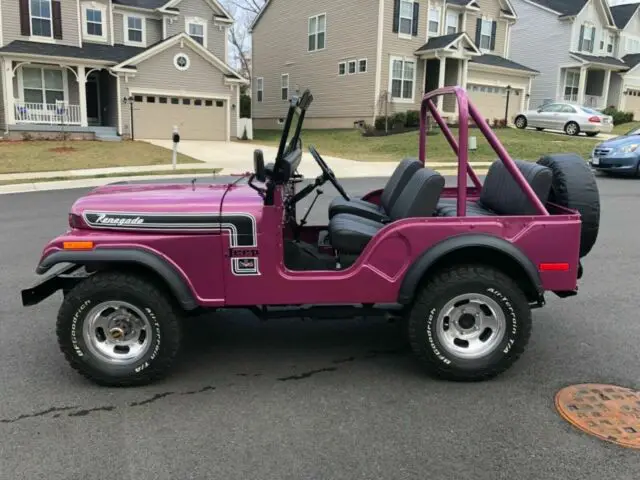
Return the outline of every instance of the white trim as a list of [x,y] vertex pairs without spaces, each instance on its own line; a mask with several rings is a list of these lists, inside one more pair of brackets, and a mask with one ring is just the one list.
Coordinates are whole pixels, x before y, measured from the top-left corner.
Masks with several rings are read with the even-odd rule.
[[196,25],[202,26],[203,33],[202,37],[203,41],[203,45],[206,49],[208,45],[207,37],[208,39],[208,27],[206,19],[198,17],[188,16],[190,17],[184,17],[184,21],[185,21],[184,25],[185,33],[191,37],[190,33],[189,28],[191,24]]
[[[414,103],[416,84],[416,76],[418,59],[416,57],[396,56],[389,56],[389,79],[388,86],[390,102],[393,103]],[[393,71],[393,64],[394,60],[399,60],[403,62],[402,67],[402,72],[401,95],[402,95],[404,76],[404,67],[405,63],[410,62],[414,64],[413,72],[411,96],[410,98],[394,98],[392,93]]]
[[[307,17],[308,18],[307,33],[307,52],[311,53],[325,50],[327,46],[327,16],[326,12]],[[322,48],[318,48],[318,36],[320,33],[324,33],[324,43]],[[315,35],[315,48],[311,50],[309,47],[309,38],[311,35]],[[315,19],[316,24],[315,32],[310,32],[311,19]],[[319,19],[324,16],[324,30],[319,30]]]
[[[174,55],[173,61],[174,67],[180,71],[185,71],[189,69],[190,65],[190,60],[189,56],[185,53],[181,51]],[[177,60],[178,62],[178,57],[182,57],[181,56],[185,58],[186,60],[186,65],[183,67],[178,65]]]
[[0,48],[4,46],[3,32],[3,28],[2,24],[3,24],[2,6],[2,2],[0,0]]
[[[30,40],[36,41],[49,40],[54,40],[53,25],[53,11],[52,0],[39,0],[44,1],[49,3],[49,14],[50,34],[49,36],[37,35],[33,35],[33,16],[31,12],[31,1],[28,2],[29,7],[29,26]],[[44,17],[35,17],[41,19],[47,19]]]
[[[106,5],[90,0],[88,1],[83,1],[81,5],[81,15],[82,33],[83,39],[107,43],[107,10]],[[101,16],[101,23],[102,35],[93,35],[88,33],[88,29],[87,10],[99,11]]]
[[[256,102],[259,103],[263,103],[264,101],[264,77],[256,77]],[[262,98],[259,97],[258,92],[262,93]],[[260,82],[262,84],[260,88],[259,87]]]
[[[226,16],[228,20],[232,23],[234,22],[234,18],[232,16],[225,8],[222,3],[216,0],[203,0],[213,9],[217,8],[222,14]],[[177,6],[183,0],[170,0],[157,10],[163,11],[167,8]],[[170,11],[165,13],[171,13]]]
[[[480,32],[480,45],[478,45],[479,50],[484,53],[491,53],[491,44],[493,29],[493,24],[494,20],[492,18],[483,16],[481,19]],[[482,39],[487,36],[482,31],[484,26],[487,21],[490,25],[489,30],[489,45],[486,49],[482,47]]]
[[[79,0],[76,1],[77,11],[77,18],[78,32],[81,32],[82,32],[81,9],[81,5],[80,7],[81,1]],[[79,33],[78,36],[78,46],[81,47],[83,46],[83,42],[82,35]]]
[[378,101],[380,93],[382,69],[382,54],[384,31],[384,15],[385,5],[384,0],[379,0],[378,11],[378,25],[377,36],[375,72],[374,93],[374,100],[373,117],[372,122],[374,122],[378,112]]
[[8,131],[8,125],[15,123],[14,106],[13,79],[12,59],[8,58],[1,58],[0,63],[2,66],[2,84],[4,105],[5,131]]
[[109,3],[109,20],[110,40],[109,44],[113,45],[115,44],[114,29],[114,22],[113,7],[113,3],[111,0],[107,3]]
[[[400,4],[398,12],[398,38],[411,40],[413,38],[412,31],[413,33],[414,13],[414,4],[417,3],[413,0],[400,0]],[[401,13],[402,11],[402,2],[407,3],[411,3],[411,17],[406,17],[402,17]],[[405,33],[401,31],[401,20],[409,18],[411,19],[410,33]]]
[[[356,65],[357,70],[356,74],[367,73],[368,73],[368,59],[366,58],[362,58],[357,61],[357,67]],[[360,63],[364,61],[365,63],[365,70],[363,71],[360,70]]]
[[459,20],[460,12],[449,8],[445,9],[445,19],[443,35],[448,35],[449,33],[448,31],[450,24],[449,25],[450,16],[455,16],[455,32],[450,33],[453,34],[460,32],[459,25]]
[[13,53],[11,58],[15,61],[36,61],[39,63],[44,63],[48,64],[53,63],[70,63],[74,65],[82,65],[94,67],[98,65],[105,66],[114,63],[110,61],[86,58],[63,57],[57,56],[46,56],[39,54]]
[[165,40],[167,37],[167,22],[169,19],[170,18],[166,15],[163,15],[162,20],[162,40]]
[[[358,72],[358,64],[357,60],[353,59],[349,59],[351,60],[347,60],[347,69],[346,71],[347,75],[356,75]],[[354,68],[353,72],[350,72],[350,67],[353,63],[354,67]]]
[[[279,97],[281,101],[288,101],[290,97],[290,78],[289,73],[283,73],[285,74],[281,74],[281,80],[280,93]],[[287,92],[286,99],[281,98],[284,90],[285,90],[285,87]],[[286,77],[286,88],[284,85],[284,80]]]
[[[432,37],[430,36],[436,37],[442,35],[442,18],[443,10],[440,6],[436,7],[429,6],[427,13],[427,24],[426,28],[427,32],[427,38]],[[437,12],[437,20],[438,26],[436,32],[431,32],[429,28],[431,21],[431,15],[432,11]]]
[[225,95],[206,93],[190,91],[178,90],[149,89],[133,87],[128,87],[127,90],[128,95],[146,95],[155,96],[199,98],[217,100],[230,100],[231,96],[229,95]]
[[[132,13],[123,14],[123,41],[125,45],[130,46],[145,47],[147,46],[146,37],[146,22],[147,18],[146,16]],[[142,34],[141,42],[138,42],[129,40],[129,28],[128,26],[129,22],[129,18],[139,18],[141,21],[141,36]]]

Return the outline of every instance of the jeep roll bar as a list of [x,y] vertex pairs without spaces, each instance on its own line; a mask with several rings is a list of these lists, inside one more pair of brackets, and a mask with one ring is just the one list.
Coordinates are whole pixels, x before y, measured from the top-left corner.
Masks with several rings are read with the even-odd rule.
[[[484,118],[470,101],[466,91],[461,86],[448,86],[426,93],[422,100],[420,114],[419,160],[425,166],[426,148],[426,129],[428,125],[427,109],[436,121],[458,159],[457,190],[457,217],[466,216],[467,180],[467,173],[477,190],[482,187],[480,180],[470,164],[468,158],[469,118],[473,120],[499,158],[540,215],[550,215],[546,208],[535,193]],[[438,111],[432,100],[436,96],[454,94],[457,101],[459,115],[458,119],[459,129],[457,143],[448,125]]]

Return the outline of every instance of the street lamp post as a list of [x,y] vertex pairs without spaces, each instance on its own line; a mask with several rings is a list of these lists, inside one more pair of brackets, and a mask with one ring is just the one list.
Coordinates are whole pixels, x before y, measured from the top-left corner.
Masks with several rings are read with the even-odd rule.
[[133,110],[133,106],[135,102],[135,97],[131,95],[122,99],[125,104],[129,104],[130,108],[130,122],[131,136],[131,140],[134,140],[134,123]]
[[509,84],[506,88],[506,101],[505,116],[504,121],[505,119],[505,126],[508,126],[509,105],[511,87]]

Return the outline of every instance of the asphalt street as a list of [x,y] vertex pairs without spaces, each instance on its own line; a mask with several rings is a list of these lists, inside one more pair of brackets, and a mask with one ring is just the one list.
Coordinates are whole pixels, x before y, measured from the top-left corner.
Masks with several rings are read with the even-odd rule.
[[[226,313],[207,317],[189,343],[187,353],[171,377],[159,384],[135,389],[111,389],[96,387],[72,371],[58,350],[55,335],[55,318],[61,297],[56,296],[33,308],[21,308],[19,291],[36,280],[34,269],[45,242],[65,229],[69,206],[84,190],[0,195],[0,480],[185,479],[258,480],[309,479],[453,479],[581,479],[638,479],[640,452],[622,448],[583,434],[565,423],[554,410],[553,396],[564,385],[586,382],[609,383],[640,389],[640,329],[638,282],[640,266],[640,180],[598,178],[603,210],[599,242],[584,262],[585,273],[578,296],[564,301],[549,295],[546,308],[534,312],[534,330],[529,348],[513,369],[491,382],[460,384],[437,381],[425,376],[401,345],[396,327],[385,322],[359,319],[313,322],[295,320],[260,322],[249,313]],[[346,190],[357,195],[382,184],[384,179],[344,180]],[[326,208],[335,191],[327,185],[311,219],[321,223],[326,217]]]

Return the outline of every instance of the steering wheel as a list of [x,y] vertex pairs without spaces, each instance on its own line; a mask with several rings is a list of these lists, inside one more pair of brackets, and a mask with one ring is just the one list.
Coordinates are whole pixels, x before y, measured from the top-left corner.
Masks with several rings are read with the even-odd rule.
[[309,146],[309,150],[315,161],[316,161],[323,173],[323,177],[329,180],[336,189],[340,194],[346,201],[350,201],[349,197],[342,186],[338,181],[334,173],[333,172],[322,158],[314,146]]

